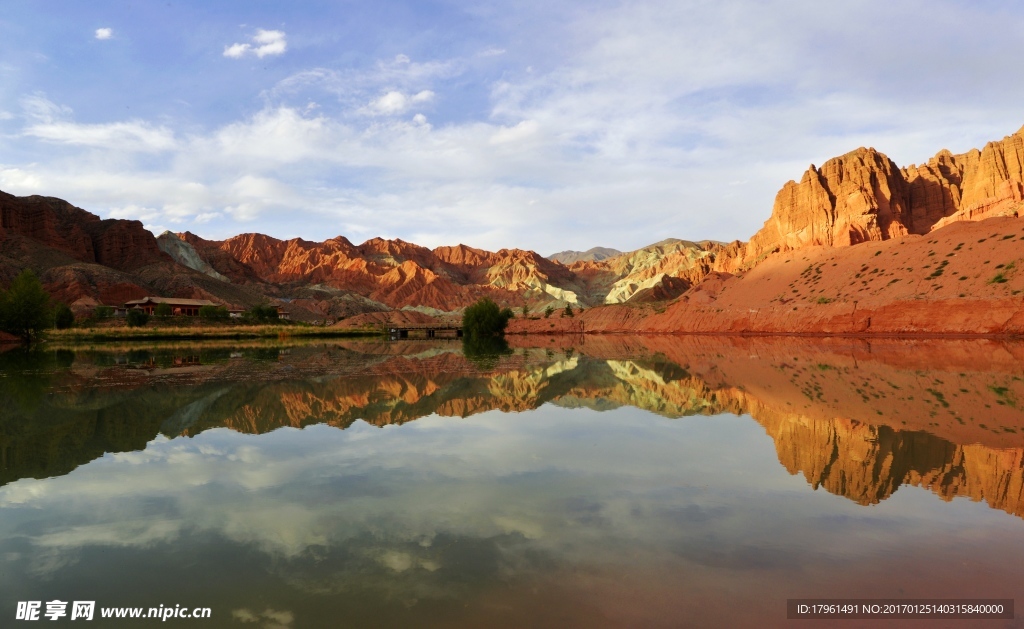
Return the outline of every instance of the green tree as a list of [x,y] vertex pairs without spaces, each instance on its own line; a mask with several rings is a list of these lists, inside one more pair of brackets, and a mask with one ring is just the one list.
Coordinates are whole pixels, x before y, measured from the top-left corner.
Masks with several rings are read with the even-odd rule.
[[114,313],[114,308],[110,306],[101,305],[94,308],[93,316],[97,319],[108,319],[112,317]]
[[528,305],[524,304],[521,309],[522,314],[523,318],[525,318],[529,315],[530,309]]
[[514,313],[508,308],[501,309],[494,301],[485,297],[465,309],[462,324],[464,338],[502,337],[509,320],[514,317]]
[[0,293],[0,329],[20,337],[26,342],[31,342],[49,323],[51,314],[49,297],[36,275],[30,269],[25,269],[14,281],[6,292]]
[[154,315],[157,317],[162,319],[167,318],[173,315],[173,311],[171,305],[167,303],[159,303],[154,310]]
[[279,319],[276,307],[268,304],[263,304],[252,307],[243,315],[248,321],[258,323],[264,323],[277,322]]
[[146,325],[150,316],[141,309],[134,308],[127,311],[126,320],[128,327],[141,327]]
[[574,314],[571,305],[567,303],[564,311],[563,312],[563,317],[574,317]]
[[549,318],[554,311],[553,307],[549,305],[545,308],[544,312],[544,316],[545,318]]
[[215,321],[226,320],[230,317],[227,308],[223,306],[208,306],[202,306],[199,310],[199,317],[204,320]]
[[54,324],[57,329],[68,329],[74,324],[75,318],[73,313],[68,305],[61,303],[54,309]]

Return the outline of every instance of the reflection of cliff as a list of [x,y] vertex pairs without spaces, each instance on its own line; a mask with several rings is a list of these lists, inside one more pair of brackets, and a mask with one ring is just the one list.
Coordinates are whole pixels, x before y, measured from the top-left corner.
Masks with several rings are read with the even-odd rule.
[[264,349],[240,359],[200,353],[200,365],[183,369],[142,369],[108,360],[76,359],[69,371],[50,364],[51,382],[34,376],[18,386],[11,376],[0,378],[0,389],[19,401],[0,411],[0,484],[20,478],[64,474],[104,453],[140,449],[158,434],[193,436],[217,426],[257,435],[281,428],[325,423],[343,429],[359,420],[375,425],[400,424],[430,415],[465,417],[487,411],[517,412],[550,404],[603,410],[630,405],[669,418],[726,413],[752,416],[774,440],[780,462],[790,473],[803,475],[811,485],[866,505],[883,501],[905,483],[926,488],[945,499],[963,496],[1024,517],[1024,447],[1020,435],[1024,421],[1016,400],[1024,400],[1024,382],[1017,376],[1019,348],[988,342],[863,346],[854,341],[831,344],[773,340],[621,338],[587,342],[582,350],[519,349],[484,371],[456,351],[458,346],[340,344],[278,352]]
[[904,484],[925,487],[947,500],[962,496],[976,501],[985,500],[990,506],[1024,517],[1024,448],[998,450],[979,445],[957,445],[923,432],[895,430],[886,426],[873,426],[840,420],[820,420],[800,421],[797,417],[757,417],[775,442],[780,462],[793,474],[801,473],[814,488],[822,487],[828,491],[866,505],[881,502]]

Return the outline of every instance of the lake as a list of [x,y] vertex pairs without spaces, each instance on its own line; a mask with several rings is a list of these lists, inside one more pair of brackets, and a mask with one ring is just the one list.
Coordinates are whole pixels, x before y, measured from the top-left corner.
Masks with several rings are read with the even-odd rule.
[[[510,340],[511,348],[466,348],[457,342],[345,341],[288,346],[262,343],[105,347],[0,353],[0,625],[14,626],[18,602],[96,601],[96,617],[89,626],[155,626],[163,621],[100,619],[100,607],[210,608],[209,620],[170,618],[170,625],[262,627],[459,627],[898,626],[881,621],[786,621],[789,598],[1021,598],[1024,583],[1024,344],[984,340],[916,341],[683,337],[552,337]],[[983,627],[1021,626],[1019,619],[974,622]],[[974,626],[969,620],[920,626]]]

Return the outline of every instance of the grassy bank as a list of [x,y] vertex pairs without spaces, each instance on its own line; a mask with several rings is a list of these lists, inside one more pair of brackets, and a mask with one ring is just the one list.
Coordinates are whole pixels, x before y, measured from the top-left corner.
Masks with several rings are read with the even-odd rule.
[[254,339],[325,338],[364,337],[380,336],[380,331],[373,329],[346,329],[292,325],[234,325],[230,326],[151,326],[130,328],[125,326],[111,327],[77,328],[47,331],[46,336],[47,341],[59,344],[123,341],[229,340]]

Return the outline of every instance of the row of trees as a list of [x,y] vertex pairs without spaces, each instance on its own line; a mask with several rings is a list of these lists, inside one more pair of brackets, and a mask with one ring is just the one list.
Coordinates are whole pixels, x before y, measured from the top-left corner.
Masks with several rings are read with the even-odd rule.
[[[562,312],[562,317],[575,317],[571,304],[567,304]],[[544,309],[543,314],[544,318],[549,318],[555,312],[555,308],[549,305]],[[522,305],[522,314],[524,318],[528,316],[530,312],[530,309],[528,305]],[[583,306],[579,306],[577,312],[583,313]]]

